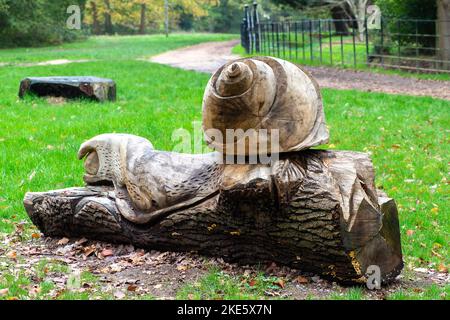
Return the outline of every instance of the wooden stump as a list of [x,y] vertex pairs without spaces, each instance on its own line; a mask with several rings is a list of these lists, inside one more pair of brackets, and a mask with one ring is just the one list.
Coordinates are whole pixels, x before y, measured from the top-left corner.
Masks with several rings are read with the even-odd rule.
[[26,78],[21,81],[19,92],[19,97],[23,98],[26,94],[31,93],[40,96],[44,96],[61,97],[70,99],[77,98],[86,98],[101,101],[115,101],[116,97],[116,84],[113,80],[94,77],[33,77],[29,78]]
[[83,237],[121,243],[130,243],[143,248],[179,251],[196,251],[200,254],[223,257],[226,261],[250,264],[273,262],[316,274],[343,283],[361,283],[367,280],[365,273],[369,266],[376,265],[380,268],[382,281],[387,282],[396,277],[403,267],[398,216],[395,202],[375,190],[373,166],[367,154],[352,152],[310,150],[285,154],[273,165],[225,165],[216,194],[185,206],[169,208],[156,220],[143,224],[132,223],[124,218],[116,205],[117,194],[112,186],[92,186],[39,193],[26,193],[24,205],[31,219],[46,236]]

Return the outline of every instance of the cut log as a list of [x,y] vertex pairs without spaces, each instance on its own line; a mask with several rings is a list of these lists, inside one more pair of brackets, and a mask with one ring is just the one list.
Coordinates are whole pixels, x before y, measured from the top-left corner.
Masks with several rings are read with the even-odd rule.
[[343,283],[364,283],[368,277],[364,274],[370,265],[379,265],[382,283],[389,282],[399,274],[403,266],[398,217],[395,201],[376,192],[374,181],[374,171],[370,159],[366,154],[354,152],[309,150],[282,155],[278,161],[271,165],[224,165],[217,192],[195,202],[189,202],[183,206],[175,205],[165,209],[164,213],[147,223],[137,224],[125,219],[116,204],[118,195],[112,186],[91,186],[39,193],[26,193],[24,205],[31,219],[46,236],[83,237],[118,243],[130,243],[142,248],[178,251],[195,251],[201,254],[221,257],[226,261],[250,264],[273,262],[316,274]]
[[94,77],[32,77],[30,78],[26,78],[21,81],[19,92],[19,97],[23,98],[26,94],[31,93],[40,96],[62,97],[70,99],[79,98],[86,98],[101,101],[114,101],[116,98],[116,85],[113,80]]

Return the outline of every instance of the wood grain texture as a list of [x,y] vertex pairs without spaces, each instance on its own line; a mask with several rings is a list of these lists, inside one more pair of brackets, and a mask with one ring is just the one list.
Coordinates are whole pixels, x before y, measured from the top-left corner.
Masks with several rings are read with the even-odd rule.
[[[217,151],[225,154],[246,155],[264,153],[266,149],[272,147],[276,144],[276,152],[286,152],[297,151],[320,145],[328,142],[329,134],[325,124],[325,118],[320,90],[315,80],[298,66],[280,59],[269,57],[251,57],[237,60],[227,63],[216,71],[211,78],[205,90],[203,101],[203,126],[205,133],[206,142]],[[227,130],[242,130],[248,134],[244,137],[238,136],[236,140],[227,135]],[[267,129],[267,141],[257,134]],[[240,150],[238,144],[246,144]],[[270,135],[276,131],[276,136]]]
[[110,186],[92,186],[39,193],[26,193],[24,204],[29,216],[46,236],[84,237],[114,242],[131,243],[139,247],[163,250],[186,251],[196,251],[203,255],[222,256],[225,260],[247,264],[274,262],[318,274],[343,283],[365,282],[365,270],[371,265],[380,265],[383,281],[388,282],[400,273],[403,266],[397,209],[394,201],[377,193],[374,183],[374,169],[367,154],[354,152],[310,150],[285,154],[273,165],[228,165],[223,168],[220,179],[215,180],[218,192],[184,206],[168,205],[164,215],[143,224],[134,223],[124,218],[117,206],[117,194],[115,188]]

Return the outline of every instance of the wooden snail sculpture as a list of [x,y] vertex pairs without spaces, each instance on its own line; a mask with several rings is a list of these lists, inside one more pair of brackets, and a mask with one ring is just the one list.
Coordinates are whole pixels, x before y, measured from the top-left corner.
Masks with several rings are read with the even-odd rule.
[[[328,142],[328,136],[319,89],[315,81],[298,67],[286,61],[269,57],[256,57],[229,62],[214,74],[206,87],[203,103],[203,126],[207,143],[217,151],[208,154],[194,155],[154,150],[152,144],[144,138],[122,134],[106,134],[95,137],[82,145],[78,154],[80,159],[85,158],[85,187],[25,194],[24,205],[31,219],[46,236],[85,237],[107,241],[131,243],[139,247],[181,251],[196,251],[201,254],[220,256],[226,260],[242,263],[276,262],[339,281],[351,283],[366,281],[369,267],[375,265],[380,269],[380,281],[389,282],[399,274],[403,266],[397,209],[394,201],[375,189],[373,164],[365,153],[343,151],[303,150]],[[229,155],[246,157],[267,151],[267,144],[276,144],[278,153],[267,163],[230,164],[223,160]],[[228,135],[228,130],[250,132],[244,139],[217,139]]]
[[[329,136],[327,131],[320,93],[317,82],[292,63],[280,59],[265,57],[257,57],[233,62],[218,69],[207,85],[203,101],[203,126],[207,143],[216,150],[226,154],[228,149],[237,154],[252,154],[252,149],[247,143],[240,153],[236,146],[240,141],[230,141],[231,149],[223,143],[226,139],[218,142],[213,140],[209,133],[211,129],[218,130],[224,138],[227,130],[241,130],[246,131],[253,129],[251,132],[257,136],[246,141],[255,141],[253,153],[265,148],[267,144],[272,144],[270,132],[275,129],[279,138],[278,145],[279,152],[297,151],[327,143]],[[269,139],[262,141],[264,145],[262,149],[257,135],[262,130],[267,130]]]

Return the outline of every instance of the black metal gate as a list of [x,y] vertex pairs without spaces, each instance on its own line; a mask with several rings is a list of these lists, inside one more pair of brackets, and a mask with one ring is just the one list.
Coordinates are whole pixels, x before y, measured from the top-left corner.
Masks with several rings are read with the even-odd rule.
[[328,65],[357,68],[374,67],[401,69],[426,72],[445,72],[450,73],[450,62],[448,49],[442,49],[437,46],[440,37],[450,37],[450,29],[445,31],[449,34],[442,35],[436,34],[436,26],[440,20],[404,19],[381,17],[376,28],[371,28],[367,19],[358,25],[358,19],[304,19],[297,21],[259,21],[257,2],[250,6],[246,5],[244,11],[244,16],[241,28],[241,44],[248,54],[259,54],[268,55],[290,60],[294,62],[312,65]]

